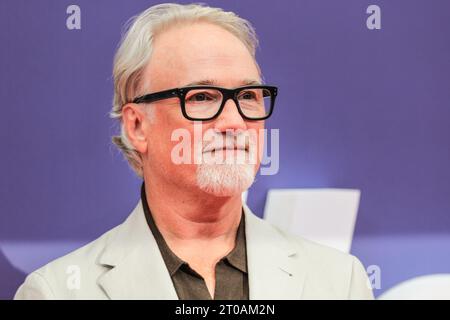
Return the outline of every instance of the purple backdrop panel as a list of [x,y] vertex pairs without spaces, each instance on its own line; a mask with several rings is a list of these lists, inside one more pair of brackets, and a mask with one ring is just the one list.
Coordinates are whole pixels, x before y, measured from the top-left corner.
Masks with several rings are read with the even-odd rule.
[[[280,86],[280,91],[274,115],[267,123],[267,127],[280,129],[280,171],[274,176],[258,176],[247,200],[257,215],[262,216],[267,191],[271,188],[331,187],[360,189],[362,193],[352,250],[366,264],[376,264],[386,269],[383,290],[412,276],[438,272],[450,272],[449,259],[442,259],[444,242],[448,248],[450,231],[450,89],[450,2],[445,0],[373,1],[350,0],[342,1],[278,1],[274,4],[251,1],[207,1],[211,5],[233,11],[253,22],[260,39],[261,47],[256,54],[267,82]],[[0,94],[1,100],[0,137],[3,144],[0,161],[0,297],[10,298],[30,267],[46,263],[40,259],[19,263],[28,250],[35,250],[33,243],[56,243],[45,256],[49,259],[65,253],[76,243],[86,243],[121,222],[138,200],[140,183],[109,140],[118,128],[108,117],[112,99],[112,60],[124,22],[157,1],[50,1],[2,0],[0,4],[0,40]],[[381,8],[381,30],[368,30],[366,8],[374,3]],[[81,30],[67,30],[67,6],[75,4],[81,8]],[[19,248],[16,243],[28,244]]]

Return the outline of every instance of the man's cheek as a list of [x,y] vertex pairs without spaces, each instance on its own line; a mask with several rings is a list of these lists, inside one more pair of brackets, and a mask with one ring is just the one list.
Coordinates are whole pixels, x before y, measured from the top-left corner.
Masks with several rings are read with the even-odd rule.
[[199,150],[196,151],[195,134],[190,130],[186,128],[180,127],[182,128],[176,128],[171,131],[169,140],[169,150],[165,150],[170,156],[171,162],[176,165],[185,164],[191,164],[195,163],[195,156],[196,152],[201,151],[201,145]]

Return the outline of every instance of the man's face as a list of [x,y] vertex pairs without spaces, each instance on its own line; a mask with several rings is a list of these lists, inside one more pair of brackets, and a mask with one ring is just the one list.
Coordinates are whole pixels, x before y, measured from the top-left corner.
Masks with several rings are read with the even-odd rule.
[[[242,42],[228,31],[212,24],[200,22],[192,24],[175,26],[158,35],[154,40],[154,50],[149,64],[146,68],[142,80],[145,94],[190,85],[211,85],[230,88],[246,85],[249,81],[260,82],[259,71],[251,54]],[[146,132],[147,150],[144,162],[144,173],[148,173],[149,178],[156,175],[168,183],[176,183],[179,187],[196,188],[220,196],[227,196],[239,194],[250,186],[259,167],[260,157],[256,155],[253,164],[235,164],[218,163],[198,164],[192,163],[199,154],[195,154],[195,143],[194,125],[199,126],[200,123],[188,120],[182,116],[178,98],[173,98],[156,102],[146,108],[153,108],[153,119]],[[256,153],[261,152],[260,129],[264,128],[264,121],[246,121],[241,117],[233,100],[228,100],[218,118],[201,122],[200,138],[204,142],[200,151],[204,157],[214,155],[216,159],[245,156],[248,160],[249,147]],[[188,164],[175,164],[172,150],[181,141],[171,139],[173,132],[180,129],[190,133],[190,149],[192,162]],[[221,136],[225,142],[226,132],[256,133],[245,150],[226,151],[219,145]],[[217,146],[214,151],[204,152],[209,144]],[[206,80],[214,83],[200,83]],[[238,143],[232,138],[233,143]]]

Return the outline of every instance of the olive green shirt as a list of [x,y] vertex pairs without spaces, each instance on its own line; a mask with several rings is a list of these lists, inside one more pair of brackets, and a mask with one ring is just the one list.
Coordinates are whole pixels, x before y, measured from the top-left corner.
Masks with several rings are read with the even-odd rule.
[[[234,249],[217,263],[215,269],[215,285],[214,300],[249,300],[249,295],[247,265],[245,230],[245,217],[242,211],[241,220],[237,231]],[[146,198],[145,187],[143,183],[141,190],[141,198],[147,222],[150,229],[156,241],[170,275],[179,299],[182,300],[208,300],[212,299],[203,277],[190,267],[188,263],[180,259],[168,246],[154,221]]]

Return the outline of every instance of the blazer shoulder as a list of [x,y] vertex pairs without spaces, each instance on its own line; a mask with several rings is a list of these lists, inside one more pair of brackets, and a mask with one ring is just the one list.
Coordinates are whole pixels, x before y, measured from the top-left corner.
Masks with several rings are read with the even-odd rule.
[[98,263],[98,258],[101,254],[105,248],[115,237],[117,232],[121,225],[119,225],[106,232],[100,236],[96,239],[77,249],[50,262],[37,270],[43,273],[48,269],[52,269],[56,268],[65,267],[68,265],[76,265],[83,266],[89,264],[94,264]]
[[277,227],[273,226],[288,242],[295,247],[297,253],[294,258],[300,263],[307,266],[310,282],[315,284],[316,288],[322,287],[327,289],[327,294],[331,292],[333,297],[341,299],[373,299],[373,295],[366,271],[362,263],[356,256],[322,244],[307,239],[303,237],[284,232]]
[[311,258],[322,260],[322,259],[330,261],[331,260],[335,262],[342,262],[344,263],[350,259],[351,260],[353,256],[349,254],[336,249],[305,238],[285,231],[278,227],[267,222],[265,222],[269,225],[282,237],[289,243],[295,247],[298,251],[308,255]]
[[[73,251],[50,262],[29,274],[22,285],[18,289],[15,295],[14,299],[71,299],[70,284],[71,276],[83,275],[84,282],[81,285],[92,283],[92,281],[86,281],[91,277],[93,281],[97,277],[103,272],[105,267],[100,264],[98,260],[107,244],[115,238],[119,225],[108,231],[96,239],[85,245]],[[73,284],[76,286],[76,280]]]
[[296,235],[286,231],[264,219],[252,214],[250,210],[249,211],[247,223],[258,226],[258,233],[262,234],[276,240],[282,246],[290,248],[289,250],[298,252],[302,256],[306,256],[311,260],[318,262],[322,261],[325,262],[333,262],[333,264],[344,265],[352,264],[352,256],[336,249],[307,239],[301,236]]

